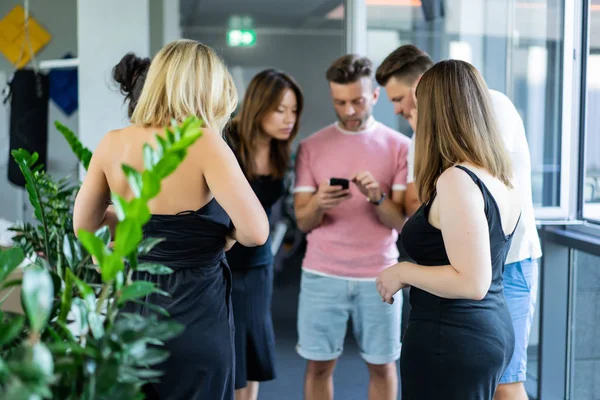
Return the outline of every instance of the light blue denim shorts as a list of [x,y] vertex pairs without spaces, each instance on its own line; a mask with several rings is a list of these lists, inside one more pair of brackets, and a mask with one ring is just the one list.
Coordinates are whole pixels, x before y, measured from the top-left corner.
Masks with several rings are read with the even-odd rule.
[[504,292],[512,320],[515,334],[515,346],[513,356],[507,368],[500,379],[500,384],[507,383],[522,382],[526,381],[527,353],[528,342],[537,298],[538,274],[538,260],[526,259],[521,261],[505,265],[503,276],[504,286]]
[[367,363],[377,365],[385,364],[399,360],[401,345],[400,340],[402,292],[398,292],[392,305],[383,302],[377,290],[375,281],[355,280],[320,275],[303,270],[302,275],[298,314],[298,337],[297,352],[303,358],[315,361],[324,361],[337,359],[342,353],[348,322],[351,318],[355,337],[362,357]]

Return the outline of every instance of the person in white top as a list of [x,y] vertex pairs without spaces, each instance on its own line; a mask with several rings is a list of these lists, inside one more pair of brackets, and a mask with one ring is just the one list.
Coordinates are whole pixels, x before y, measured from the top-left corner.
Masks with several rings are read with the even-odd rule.
[[[531,177],[530,154],[523,123],[518,112],[508,97],[498,91],[490,90],[490,96],[500,131],[512,161],[514,173],[514,181],[523,188],[525,194],[520,223],[516,229],[503,274],[505,296],[512,317],[516,340],[514,353],[509,366],[503,375],[495,395],[495,399],[528,400],[524,385],[526,378],[527,350],[530,330],[537,298],[538,270],[538,260],[542,254],[534,216],[531,189]],[[394,113],[407,119],[414,132],[418,116],[415,101],[414,92],[421,76],[435,64],[426,53],[412,45],[403,45],[387,56],[377,70],[376,77],[378,84],[384,87],[388,97],[394,105]],[[421,206],[414,181],[414,139],[408,153],[408,169],[407,188],[405,196],[405,209],[407,217],[411,215]]]

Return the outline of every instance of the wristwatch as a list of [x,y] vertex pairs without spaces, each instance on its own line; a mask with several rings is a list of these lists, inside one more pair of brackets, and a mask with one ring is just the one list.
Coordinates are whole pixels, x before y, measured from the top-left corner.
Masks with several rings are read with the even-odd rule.
[[381,194],[381,198],[380,199],[376,201],[372,201],[371,199],[367,198],[368,201],[373,204],[377,206],[381,204],[384,200],[386,198],[386,194],[382,192]]

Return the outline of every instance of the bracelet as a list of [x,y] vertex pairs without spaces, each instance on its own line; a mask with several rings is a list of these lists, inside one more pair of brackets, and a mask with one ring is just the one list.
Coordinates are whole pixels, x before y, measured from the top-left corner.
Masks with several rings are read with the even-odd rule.
[[378,201],[372,201],[371,199],[367,198],[367,202],[368,201],[373,204],[377,206],[381,204],[384,200],[386,198],[386,194],[382,192],[381,197]]

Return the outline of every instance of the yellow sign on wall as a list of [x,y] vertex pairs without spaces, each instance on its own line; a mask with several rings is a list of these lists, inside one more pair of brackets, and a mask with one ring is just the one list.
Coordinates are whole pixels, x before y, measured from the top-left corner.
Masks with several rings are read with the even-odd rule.
[[30,15],[29,20],[29,40],[31,44],[23,42],[26,40],[25,29],[25,10],[20,6],[15,6],[0,22],[0,52],[14,65],[20,68],[26,65],[31,60],[31,50],[36,54],[51,40],[51,35],[35,20]]

